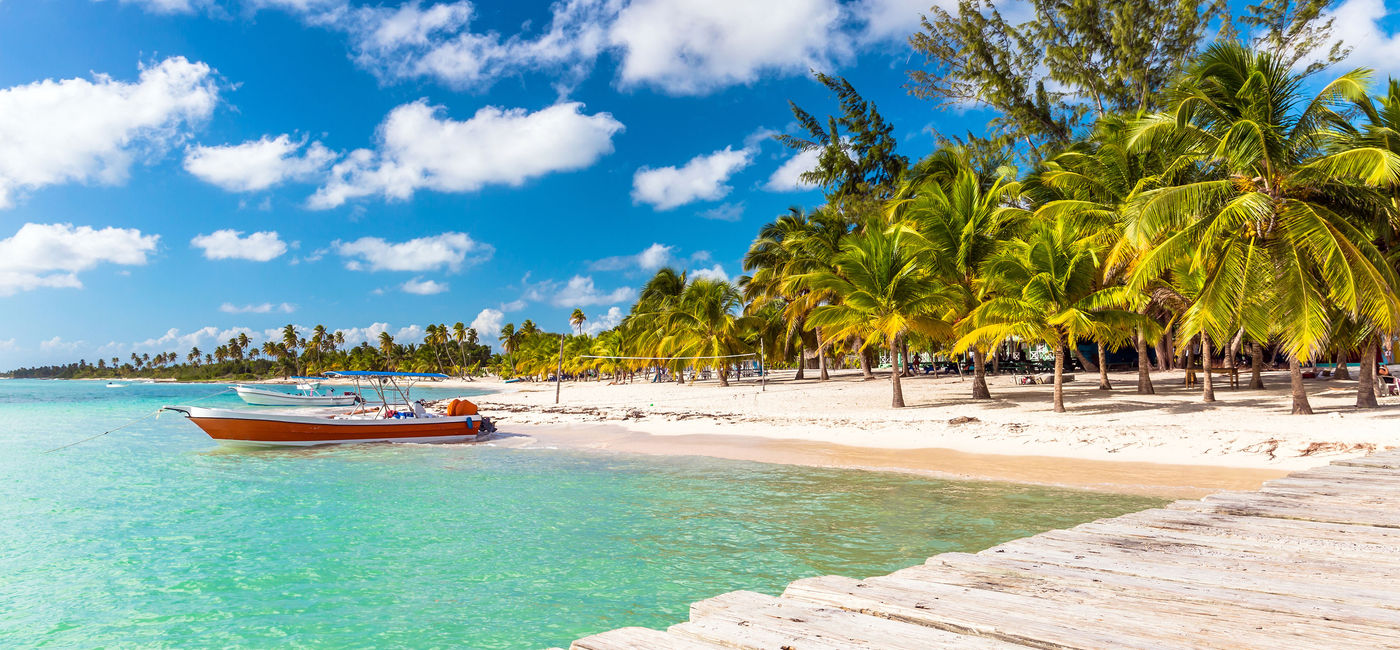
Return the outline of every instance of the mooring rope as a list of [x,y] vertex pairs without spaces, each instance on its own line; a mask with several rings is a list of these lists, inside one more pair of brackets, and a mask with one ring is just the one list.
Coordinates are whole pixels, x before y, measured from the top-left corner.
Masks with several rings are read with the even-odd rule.
[[[160,414],[166,408],[162,407],[156,409],[152,412],[130,421],[117,427],[75,442],[41,452],[41,455],[55,452],[84,443],[123,429]],[[227,388],[203,397],[192,400],[186,403],[197,403],[217,396],[233,389],[231,388]]]

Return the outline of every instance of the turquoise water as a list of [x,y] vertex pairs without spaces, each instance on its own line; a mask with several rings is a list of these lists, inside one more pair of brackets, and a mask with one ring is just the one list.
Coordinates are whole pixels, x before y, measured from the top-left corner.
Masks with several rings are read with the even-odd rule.
[[[218,389],[207,385],[139,385],[109,390],[100,382],[0,381],[0,647],[383,646],[511,648],[565,646],[574,638],[623,625],[662,627],[685,619],[689,602],[738,588],[777,593],[792,579],[821,574],[876,575],[918,563],[936,552],[978,550],[1012,538],[1157,505],[1159,500],[989,483],[935,481],[897,475],[711,460],[464,445],[365,445],[299,450],[237,450],[216,445],[174,413],[56,453],[39,452],[102,431],[165,404],[189,401]],[[236,405],[236,398],[221,396],[201,403]]]

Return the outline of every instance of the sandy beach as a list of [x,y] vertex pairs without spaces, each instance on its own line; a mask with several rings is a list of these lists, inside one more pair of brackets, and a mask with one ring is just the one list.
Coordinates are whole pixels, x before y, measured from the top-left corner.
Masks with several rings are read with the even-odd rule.
[[555,406],[553,383],[461,382],[462,387],[485,388],[498,392],[471,398],[497,421],[503,436],[499,444],[535,444],[659,454],[703,455],[756,461],[916,472],[942,476],[1050,484],[1122,492],[1193,496],[1226,489],[1250,489],[1290,471],[1400,445],[1400,398],[1385,398],[1376,410],[1353,409],[1355,381],[1307,380],[1315,416],[1288,416],[1288,379],[1285,372],[1265,373],[1266,390],[1233,389],[1218,381],[1215,404],[1202,403],[1199,388],[1186,389],[1181,372],[1154,373],[1156,395],[1136,395],[1135,373],[1112,373],[1113,391],[1099,391],[1095,376],[1065,385],[1068,414],[1051,412],[1051,386],[1013,384],[1009,376],[989,377],[993,400],[980,402],[970,399],[970,379],[925,376],[904,380],[907,409],[890,409],[888,379],[863,380],[858,370],[842,370],[829,381],[792,380],[792,371],[774,372],[764,391],[749,379],[722,388],[713,380],[693,384],[653,383],[564,382],[560,404]]

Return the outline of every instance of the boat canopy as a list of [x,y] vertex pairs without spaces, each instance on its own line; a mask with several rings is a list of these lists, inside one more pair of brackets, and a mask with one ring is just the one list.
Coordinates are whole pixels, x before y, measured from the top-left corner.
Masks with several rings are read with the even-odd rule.
[[393,372],[389,371],[327,371],[322,373],[328,377],[361,377],[370,378],[374,377],[397,378],[448,378],[448,375],[440,373]]

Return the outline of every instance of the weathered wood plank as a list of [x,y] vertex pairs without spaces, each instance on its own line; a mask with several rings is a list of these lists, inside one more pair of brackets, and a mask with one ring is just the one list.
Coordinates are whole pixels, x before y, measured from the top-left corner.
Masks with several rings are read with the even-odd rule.
[[[1204,534],[1195,529],[1187,531],[1114,520],[1106,520],[1076,527],[1072,530],[1089,534],[1116,535],[1188,544],[1207,545],[1243,551],[1275,553],[1281,550],[1290,555],[1301,555],[1340,561],[1378,563],[1400,568],[1400,539],[1382,544],[1338,538],[1323,539],[1247,529]],[[1267,518],[1250,518],[1258,520]]]
[[1236,515],[1178,509],[1152,509],[1104,521],[1164,530],[1184,532],[1207,536],[1232,537],[1250,537],[1269,536],[1285,539],[1307,539],[1339,546],[1358,544],[1389,545],[1400,544],[1400,529],[1361,525]]
[[1329,504],[1313,504],[1299,503],[1297,499],[1256,495],[1252,499],[1246,496],[1226,493],[1212,496],[1200,502],[1173,503],[1166,507],[1229,514],[1279,518],[1400,528],[1400,511],[1388,512],[1382,509],[1361,509]]
[[1400,454],[1392,452],[1387,452],[1359,458],[1334,461],[1331,464],[1335,466],[1354,467],[1362,467],[1382,469],[1400,469]]
[[[1316,616],[1319,608],[1297,605],[1299,599],[1231,591],[1229,599],[1204,599],[1186,596],[1179,590],[1163,590],[1142,579],[1124,580],[1104,572],[1076,571],[1029,573],[997,565],[992,557],[976,556],[981,562],[951,559],[902,570],[883,578],[870,579],[881,582],[893,578],[931,582],[1011,593],[1034,594],[1037,598],[1117,612],[1128,618],[1138,616],[1152,620],[1155,627],[1172,627],[1187,635],[1204,625],[1226,632],[1235,643],[1267,644],[1290,639],[1327,638],[1334,647],[1344,644],[1369,648],[1378,645],[1400,645],[1400,612],[1371,608],[1395,624],[1378,626],[1376,620],[1352,615],[1345,621]],[[1327,609],[1340,613],[1346,609],[1335,605]],[[1217,597],[1227,594],[1222,590],[1214,590]]]
[[635,627],[621,628],[579,639],[570,646],[571,650],[635,650],[639,649],[660,650],[712,650],[725,647],[690,638],[683,637],[647,628]]
[[834,575],[795,581],[784,593],[783,597],[946,630],[1041,648],[1127,648],[1210,647],[1192,640],[1196,635],[1185,636],[1142,624],[1140,618],[1126,620],[1117,613],[1044,601],[1032,596],[891,579],[857,580]]
[[997,554],[983,555],[945,553],[931,559],[926,566],[951,568],[972,574],[985,573],[1030,580],[1046,580],[1085,587],[1096,587],[1168,603],[1189,602],[1213,606],[1221,603],[1269,612],[1282,612],[1358,626],[1383,626],[1386,634],[1400,634],[1400,611],[1354,604],[1341,604],[1322,599],[1285,596],[1197,582],[1167,580],[1019,559]]
[[1400,608],[1400,601],[1394,589],[1374,582],[1355,584],[1337,581],[1324,576],[1297,575],[1275,571],[1259,571],[1255,567],[1214,563],[1170,561],[1146,553],[1120,552],[1091,552],[1077,545],[1044,539],[1043,543],[1027,546],[1013,542],[982,552],[1067,566],[1107,571],[1155,579],[1203,583],[1287,596],[1325,599],[1340,603],[1354,603],[1372,607]]
[[748,592],[733,592],[692,605],[691,622],[671,626],[670,633],[734,648],[750,650],[788,648],[795,650],[869,650],[873,648],[892,650],[921,650],[927,648],[954,648],[999,649],[1022,647],[995,640],[968,636],[919,625],[871,616],[832,607],[825,607]]

